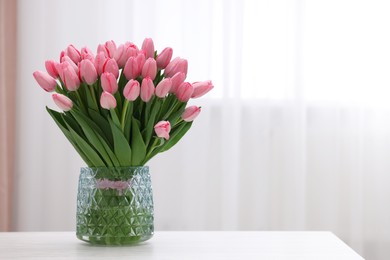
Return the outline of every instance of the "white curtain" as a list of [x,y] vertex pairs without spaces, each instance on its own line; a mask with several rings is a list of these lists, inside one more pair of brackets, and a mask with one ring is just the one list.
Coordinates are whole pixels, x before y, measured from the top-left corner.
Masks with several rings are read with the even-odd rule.
[[207,97],[193,102],[202,106],[202,112],[185,138],[171,151],[156,157],[150,164],[153,182],[155,206],[155,224],[157,230],[330,230],[367,259],[390,259],[390,159],[390,30],[390,3],[386,1],[231,0],[199,1],[88,1],[18,0],[18,14],[17,141],[15,230],[74,230],[77,186],[79,167],[84,165],[44,109],[45,105],[55,107],[47,94],[40,90],[32,76],[33,71],[44,68],[44,59],[58,59],[60,51],[71,43],[80,48],[86,45],[91,47],[110,39],[119,43],[129,40],[140,45],[144,37],[152,37],[158,50],[171,45],[175,55],[189,59],[189,81],[212,79],[216,88]]

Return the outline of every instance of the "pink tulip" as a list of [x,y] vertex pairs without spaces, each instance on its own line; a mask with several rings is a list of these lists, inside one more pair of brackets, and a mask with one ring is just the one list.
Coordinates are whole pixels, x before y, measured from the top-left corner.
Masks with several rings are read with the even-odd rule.
[[193,90],[193,86],[188,82],[184,82],[178,87],[176,93],[176,97],[182,102],[186,102],[190,99],[194,89]]
[[125,48],[126,50],[130,48],[135,50],[137,55],[139,51],[139,48],[134,43],[130,42],[129,43],[128,41],[124,43]]
[[128,58],[126,54],[125,46],[122,43],[117,49],[115,53],[114,59],[115,59],[117,63],[119,68],[123,68],[125,65]]
[[165,69],[167,65],[168,65],[172,57],[173,53],[173,49],[169,47],[167,47],[157,56],[156,60],[158,69]]
[[209,80],[207,81],[197,82],[193,83],[194,90],[192,95],[191,98],[196,98],[200,97],[204,95],[212,89],[213,89],[214,86],[213,86],[211,81]]
[[61,51],[59,61],[61,62],[62,59],[65,55],[65,51]]
[[55,66],[60,78],[62,81],[62,83],[64,79],[63,68],[69,65],[69,63],[67,62],[62,62],[64,63],[59,63],[55,64]]
[[104,91],[101,96],[100,100],[100,104],[102,108],[109,110],[115,108],[117,104],[115,98],[111,93]]
[[91,60],[87,59],[83,60],[79,63],[80,68],[79,70],[81,79],[89,85],[91,85],[96,82],[98,76],[94,65]]
[[45,91],[50,92],[54,91],[57,85],[57,83],[55,79],[48,74],[44,72],[40,71],[35,71],[33,74],[34,77],[37,82]]
[[156,60],[155,60],[152,58],[148,58],[145,62],[145,63],[142,69],[142,77],[149,77],[153,80],[154,80],[156,76],[157,70]]
[[114,58],[115,54],[117,48],[115,43],[112,39],[111,41],[107,41],[104,46],[106,50],[107,54],[107,57],[110,58]]
[[186,75],[182,72],[178,72],[171,78],[172,82],[172,86],[170,90],[170,93],[176,93],[177,88],[183,83],[186,77]]
[[125,86],[123,93],[124,96],[127,100],[132,101],[136,100],[140,94],[140,85],[138,81],[132,79],[128,81],[128,82]]
[[161,138],[166,138],[164,139],[169,140],[170,136],[169,135],[171,128],[170,122],[168,121],[159,121],[154,127],[155,132],[157,136]]
[[45,61],[45,67],[47,72],[51,77],[56,78],[58,77],[58,72],[56,68],[56,66],[58,63],[53,60],[49,60]]
[[137,54],[136,59],[138,66],[138,68],[140,72],[140,74],[146,61],[145,55],[144,51],[141,51]]
[[152,39],[150,38],[145,38],[142,45],[142,50],[146,52],[145,53],[146,58],[154,58],[154,44]]
[[115,53],[114,59],[117,61],[119,69],[120,68],[124,68],[129,57],[136,57],[138,54],[138,47],[133,44],[128,42],[123,45],[120,45],[117,49]]
[[197,106],[191,106],[186,108],[181,117],[184,121],[189,122],[193,121],[199,114],[201,110],[201,108]]
[[188,63],[186,59],[182,59],[178,57],[177,57],[170,62],[165,69],[164,73],[166,77],[170,77],[174,76],[177,72],[182,72],[186,74],[184,75],[187,75],[188,65]]
[[119,68],[117,62],[116,63],[115,59],[111,58],[112,59],[107,59],[103,66],[103,72],[108,72],[112,73],[115,77],[116,78],[120,77],[119,76]]
[[109,93],[114,94],[118,89],[118,85],[117,81],[115,77],[112,73],[108,72],[104,72],[101,76],[101,85],[104,91]]
[[[65,81],[64,70],[67,69],[75,71],[74,67],[67,61],[62,61],[64,62],[58,63],[56,65],[56,69],[58,73],[60,78],[62,81],[63,82]],[[74,64],[73,61],[72,61],[69,59],[73,64]],[[77,69],[78,71],[78,68]]]
[[66,62],[70,65],[71,65],[71,66],[76,73],[77,75],[78,73],[78,67],[69,56],[65,56],[61,59],[61,63]]
[[99,44],[97,48],[97,53],[103,53],[106,58],[108,58],[108,55],[107,50],[103,44]]
[[56,105],[62,110],[66,112],[67,111],[71,110],[73,106],[73,101],[64,95],[55,93],[51,95]]
[[81,50],[81,59],[83,60],[87,59],[93,62],[94,62],[94,55],[92,51],[87,47],[83,47]]
[[141,99],[145,102],[149,102],[149,101],[153,96],[155,89],[153,82],[150,77],[147,77],[142,80],[141,88],[140,93],[140,95]]
[[170,78],[165,78],[157,84],[155,91],[156,96],[162,98],[164,98],[168,93],[172,85],[172,82]]
[[139,51],[138,47],[134,44],[130,42],[126,42],[124,45],[124,52],[126,57],[126,61],[129,57],[137,57],[137,56],[139,52]]
[[73,45],[69,45],[65,51],[65,55],[69,56],[72,61],[76,64],[81,60],[81,56],[80,51],[77,50]]
[[61,63],[56,67],[60,77],[66,88],[70,91],[74,91],[78,89],[80,84],[80,80],[77,73],[76,72],[72,66],[68,61],[65,61]]
[[103,67],[107,59],[104,54],[103,52],[100,52],[96,55],[94,63],[96,70],[99,76],[100,75],[101,75],[103,71]]
[[126,78],[128,80],[137,78],[140,74],[141,70],[140,71],[139,66],[136,58],[132,57],[130,57],[127,61],[124,68],[124,74]]

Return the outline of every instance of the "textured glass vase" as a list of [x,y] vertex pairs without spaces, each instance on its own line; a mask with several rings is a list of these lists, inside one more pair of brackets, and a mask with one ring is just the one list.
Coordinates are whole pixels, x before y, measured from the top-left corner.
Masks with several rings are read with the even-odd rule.
[[95,244],[112,245],[122,245],[138,243],[150,239],[153,235],[154,231],[153,200],[150,174],[147,166],[140,167],[104,167],[92,168],[88,167],[82,168],[80,173],[77,200],[77,229],[76,234],[79,239]]

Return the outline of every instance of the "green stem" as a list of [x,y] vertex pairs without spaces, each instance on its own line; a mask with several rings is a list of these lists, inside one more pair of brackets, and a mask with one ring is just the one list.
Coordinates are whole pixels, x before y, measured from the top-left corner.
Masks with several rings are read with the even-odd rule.
[[79,89],[75,91],[74,91],[79,102],[80,108],[85,112],[83,113],[87,113],[87,110],[86,105],[83,101],[79,92],[80,89]]
[[127,112],[128,104],[129,106],[129,102],[126,98],[122,111],[121,120],[121,128],[122,132],[124,132],[125,120]]
[[95,93],[93,85],[88,86],[90,87],[90,91],[92,96],[92,98],[96,107],[94,108],[98,108],[98,104],[97,102]]

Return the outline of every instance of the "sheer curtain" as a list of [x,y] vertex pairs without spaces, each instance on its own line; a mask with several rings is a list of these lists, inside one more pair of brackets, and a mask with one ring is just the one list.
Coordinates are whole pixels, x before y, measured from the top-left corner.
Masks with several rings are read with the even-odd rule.
[[158,51],[169,45],[174,48],[174,55],[189,59],[189,81],[212,79],[216,87],[208,98],[193,101],[203,107],[202,113],[187,136],[171,151],[156,157],[150,164],[154,186],[156,230],[331,230],[367,259],[385,259],[390,257],[390,205],[387,200],[390,196],[388,187],[390,166],[390,110],[389,106],[390,36],[388,31],[390,4],[384,1],[292,1],[284,0],[206,1],[78,1],[20,0],[18,6],[19,18],[17,112],[17,155],[15,215],[15,230],[74,230],[78,172],[83,163],[46,113],[44,106],[55,107],[47,94],[40,90],[32,78],[32,71],[44,68],[44,60],[58,57],[60,51],[72,42],[76,47],[93,46],[112,38],[119,43],[130,40],[138,44],[146,37],[153,37]]

